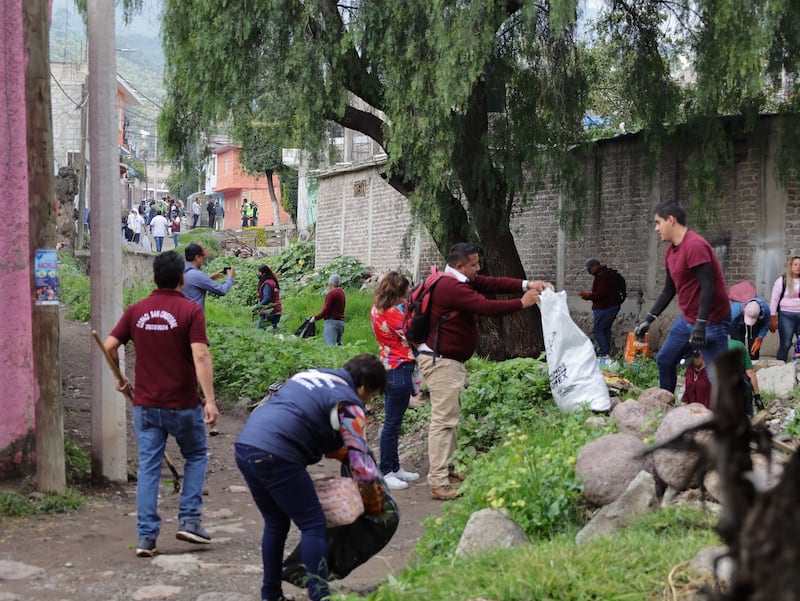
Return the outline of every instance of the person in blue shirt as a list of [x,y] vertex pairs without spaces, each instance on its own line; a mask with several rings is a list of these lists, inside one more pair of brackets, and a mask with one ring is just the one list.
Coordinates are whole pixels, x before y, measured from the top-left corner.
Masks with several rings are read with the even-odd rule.
[[[189,300],[196,303],[204,310],[206,293],[210,292],[218,296],[224,296],[232,287],[234,283],[235,271],[232,267],[225,272],[220,270],[209,275],[202,271],[206,256],[211,255],[199,244],[193,243],[186,246],[184,253],[185,257],[184,284],[182,290],[183,295]],[[221,284],[213,281],[224,277],[225,281]]]
[[309,369],[295,374],[266,402],[255,409],[239,433],[235,445],[236,462],[264,520],[262,543],[263,579],[260,599],[268,601],[284,600],[281,588],[283,551],[292,520],[300,530],[302,561],[306,569],[309,599],[318,601],[329,596],[328,580],[326,518],[306,466],[318,463],[324,455],[333,458],[347,457],[352,475],[359,485],[366,513],[381,515],[382,495],[379,470],[369,452],[364,430],[366,419],[364,406],[373,396],[383,394],[387,379],[385,367],[375,355],[362,354],[349,359],[341,369]]
[[768,334],[771,318],[771,312],[768,303],[760,297],[756,296],[744,302],[731,301],[731,313],[732,317],[729,334],[731,339],[741,341],[748,350],[751,360],[758,360],[763,339]]

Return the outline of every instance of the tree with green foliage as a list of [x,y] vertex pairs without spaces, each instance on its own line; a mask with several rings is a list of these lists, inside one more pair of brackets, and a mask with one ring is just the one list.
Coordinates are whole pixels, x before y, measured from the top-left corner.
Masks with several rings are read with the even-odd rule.
[[236,120],[244,123],[233,133],[242,144],[239,161],[246,172],[252,174],[266,176],[268,190],[273,210],[273,224],[277,235],[280,236],[280,215],[278,202],[273,179],[274,174],[281,171],[282,165],[282,146],[275,144],[275,138],[270,133],[270,129],[253,120]]
[[[486,272],[523,277],[524,273],[509,219],[548,177],[560,188],[565,217],[580,218],[587,196],[582,184],[581,154],[574,149],[589,138],[582,125],[591,90],[578,30],[578,1],[534,2],[530,0],[408,0],[401,2],[314,0],[166,0],[163,28],[168,96],[160,122],[161,136],[172,155],[180,155],[201,134],[251,111],[256,97],[271,99],[258,120],[272,125],[274,144],[318,150],[330,121],[370,136],[387,152],[386,182],[408,198],[412,213],[424,224],[442,252],[459,240],[479,243]],[[730,154],[731,143],[717,117],[720,113],[752,115],[768,105],[765,91],[780,73],[782,83],[796,81],[783,75],[796,73],[799,40],[788,0],[743,5],[737,0],[610,0],[598,19],[598,32],[617,63],[633,126],[645,129],[652,149],[683,120],[700,143],[687,166],[701,198],[712,198],[711,169]],[[478,351],[491,356],[530,355],[542,349],[537,315],[525,312],[495,322]],[[682,89],[675,81],[672,68],[685,48],[696,82]],[[791,107],[798,96],[785,94],[780,107]],[[512,334],[521,331],[536,332],[530,337]]]

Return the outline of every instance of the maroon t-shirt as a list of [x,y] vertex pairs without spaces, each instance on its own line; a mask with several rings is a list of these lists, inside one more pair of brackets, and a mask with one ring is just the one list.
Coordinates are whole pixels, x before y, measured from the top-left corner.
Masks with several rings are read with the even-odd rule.
[[665,266],[674,282],[682,315],[690,324],[694,324],[698,317],[701,289],[698,281],[692,269],[705,263],[710,263],[712,267],[714,292],[707,323],[719,322],[730,317],[730,307],[727,295],[727,287],[720,263],[712,247],[703,237],[689,229],[679,245],[669,245],[665,257]]
[[150,296],[128,308],[110,334],[124,344],[132,339],[136,353],[134,398],[132,404],[147,407],[172,408],[194,408],[200,403],[195,369],[190,344],[195,343],[208,343],[204,313],[198,305],[186,299],[179,291],[170,289],[155,289]]
[[335,287],[328,292],[324,300],[323,306],[320,312],[315,316],[315,320],[329,319],[334,320],[344,320],[345,316],[346,297],[344,292],[340,287]]

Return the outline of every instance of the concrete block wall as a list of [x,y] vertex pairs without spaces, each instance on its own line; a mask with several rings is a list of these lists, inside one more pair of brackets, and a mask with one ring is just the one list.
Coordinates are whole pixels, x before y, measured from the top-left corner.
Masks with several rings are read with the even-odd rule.
[[[740,135],[735,147],[735,161],[723,175],[723,194],[707,227],[700,229],[692,215],[686,163],[692,151],[680,137],[665,145],[652,171],[642,136],[630,135],[597,142],[586,160],[586,168],[593,178],[593,194],[585,208],[583,232],[566,232],[559,227],[560,191],[550,182],[517,207],[510,224],[528,277],[546,279],[567,292],[573,317],[588,333],[591,329],[590,303],[579,298],[577,291],[590,288],[592,279],[582,267],[586,258],[594,256],[620,271],[627,280],[629,296],[615,325],[615,348],[621,351],[625,336],[651,306],[663,287],[665,245],[655,232],[652,210],[661,200],[680,199],[689,209],[688,225],[706,237],[716,249],[729,286],[745,278],[754,282],[760,295],[768,300],[773,281],[784,271],[787,256],[800,252],[800,200],[797,181],[783,187],[776,179],[778,126],[775,120],[765,116],[754,131]],[[379,175],[380,164],[372,167],[329,173],[320,180],[317,231],[317,263],[325,264],[340,254],[352,254],[379,272],[394,268],[426,271],[431,262],[442,262],[428,234],[421,234],[417,254],[409,244],[411,220],[404,198],[391,189]],[[675,300],[651,329],[654,347],[659,344],[678,308]],[[366,179],[366,197],[353,198],[354,181]],[[777,335],[770,335],[765,342],[763,353],[772,354],[777,343]]]
[[[354,256],[378,274],[395,269],[411,275],[414,280],[427,273],[431,264],[441,265],[441,258],[431,238],[424,229],[414,224],[406,199],[384,181],[375,165],[338,169],[320,178],[317,196],[316,267],[322,266],[342,255]],[[359,188],[364,192],[363,196],[354,195]]]

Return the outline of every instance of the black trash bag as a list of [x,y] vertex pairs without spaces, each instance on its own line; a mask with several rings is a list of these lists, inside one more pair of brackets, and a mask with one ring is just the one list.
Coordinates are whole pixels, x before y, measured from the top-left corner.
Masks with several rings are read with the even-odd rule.
[[306,319],[296,331],[294,335],[298,337],[303,338],[314,337],[316,334],[316,325],[310,316],[309,318]]
[[[374,516],[364,513],[353,524],[327,529],[328,557],[328,580],[343,579],[353,570],[367,561],[388,544],[398,527],[400,518],[399,507],[381,478],[383,489],[383,503],[381,516]],[[283,565],[282,579],[296,586],[303,588],[307,585],[306,571],[302,563],[300,542],[284,560]],[[349,467],[342,464],[342,476],[350,476]]]

